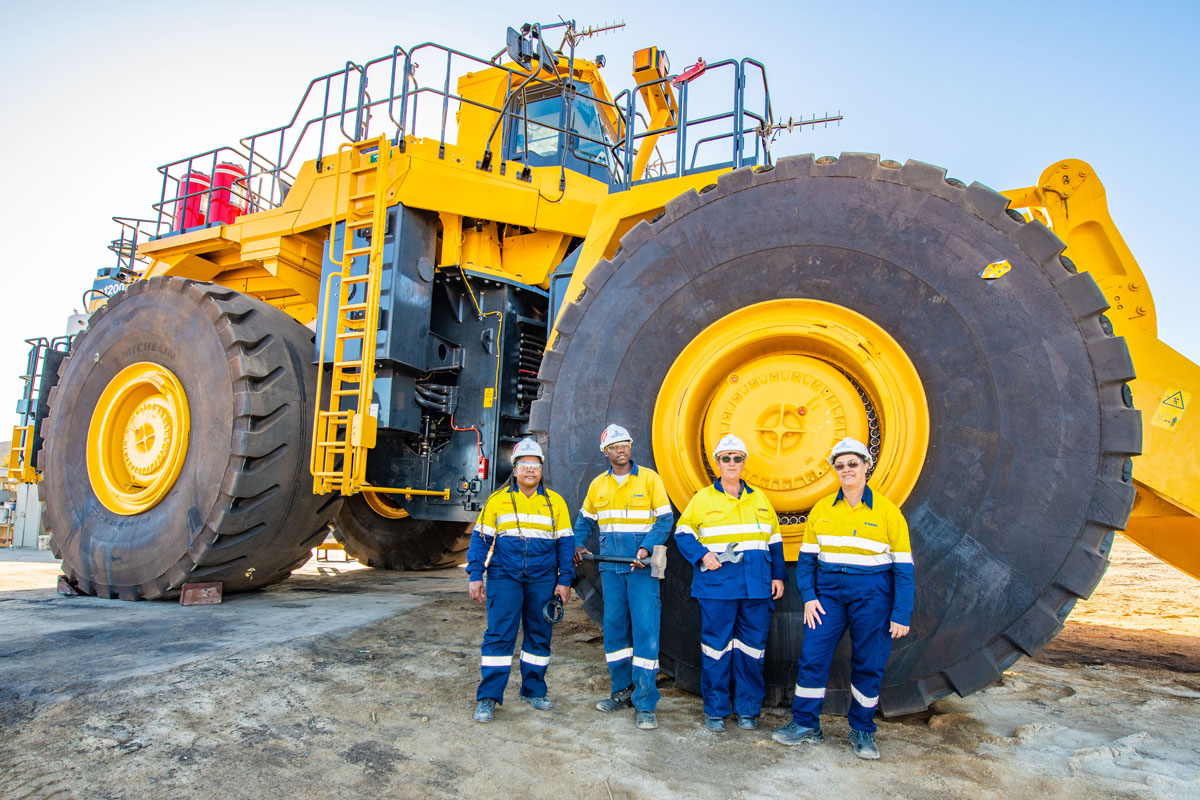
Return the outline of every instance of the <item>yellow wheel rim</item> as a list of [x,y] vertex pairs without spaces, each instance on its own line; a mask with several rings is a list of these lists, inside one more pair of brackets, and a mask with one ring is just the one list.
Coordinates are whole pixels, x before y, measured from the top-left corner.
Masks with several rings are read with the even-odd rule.
[[92,414],[87,441],[87,468],[93,491],[106,508],[122,516],[143,513],[160,502],[176,481],[186,458],[190,419],[186,395],[180,382],[172,372],[161,365],[143,362],[126,367],[112,379],[101,395]]
[[666,375],[654,408],[652,442],[655,460],[673,503],[682,509],[696,491],[714,480],[707,467],[711,446],[730,432],[745,441],[750,452],[742,477],[766,491],[781,518],[786,556],[795,559],[803,533],[802,518],[820,498],[837,490],[838,482],[826,459],[833,444],[848,435],[870,444],[878,464],[871,478],[871,487],[899,505],[908,497],[920,474],[929,441],[929,414],[922,383],[908,355],[885,330],[861,314],[836,304],[806,299],[782,299],[747,306],[711,324],[681,352]]
[[363,491],[362,494],[367,504],[376,514],[389,519],[401,519],[409,517],[409,513],[399,506],[395,505],[383,495],[377,492]]

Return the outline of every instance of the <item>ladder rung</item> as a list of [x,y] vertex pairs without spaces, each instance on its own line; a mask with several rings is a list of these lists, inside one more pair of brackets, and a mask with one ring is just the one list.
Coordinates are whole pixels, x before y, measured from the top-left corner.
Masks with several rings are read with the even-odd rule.
[[318,447],[343,447],[348,443],[344,440],[340,441],[334,441],[328,441],[318,442]]
[[370,192],[357,193],[349,195],[348,200],[352,202],[360,201],[368,199],[374,199],[376,194],[374,190],[368,191]]
[[344,369],[350,367],[361,368],[363,365],[363,361],[361,360],[335,362],[334,366],[336,370],[338,368]]
[[361,332],[348,331],[350,332],[337,333],[337,338],[342,340],[357,339],[365,338],[365,330]]
[[343,258],[348,257],[353,257],[366,254],[372,250],[371,245],[367,245],[365,246],[348,248],[343,251]]
[[332,393],[338,396],[351,396],[359,394],[359,392],[356,388],[356,390],[336,390]]
[[342,278],[342,284],[355,284],[365,282],[370,278],[369,274],[365,274],[361,275],[356,275],[346,276]]
[[374,222],[373,216],[365,219],[353,220],[348,220],[346,224],[350,229],[357,229],[371,226]]
[[349,411],[323,411],[319,413],[323,417],[348,417]]
[[361,310],[365,310],[367,306],[366,302],[362,303],[349,304],[341,306],[339,310],[343,312]]

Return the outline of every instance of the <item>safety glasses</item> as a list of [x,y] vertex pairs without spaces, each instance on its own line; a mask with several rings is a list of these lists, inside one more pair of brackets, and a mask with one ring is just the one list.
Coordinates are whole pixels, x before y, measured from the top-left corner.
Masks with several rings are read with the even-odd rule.
[[836,471],[849,471],[856,470],[864,466],[864,462],[857,460],[848,460],[850,461],[836,462],[833,466]]
[[722,463],[732,463],[739,464],[744,461],[744,457],[740,455],[723,455],[717,459]]

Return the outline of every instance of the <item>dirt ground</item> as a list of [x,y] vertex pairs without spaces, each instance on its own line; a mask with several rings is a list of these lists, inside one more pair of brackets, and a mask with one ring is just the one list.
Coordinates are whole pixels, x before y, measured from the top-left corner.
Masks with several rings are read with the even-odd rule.
[[490,797],[651,798],[837,796],[911,798],[1052,797],[1200,799],[1200,584],[1118,538],[1110,571],[1092,599],[1079,605],[1062,633],[1038,658],[1019,661],[995,686],[969,697],[941,700],[927,713],[880,722],[881,762],[859,762],[845,745],[845,719],[825,717],[826,743],[789,750],[769,741],[770,728],[785,721],[783,708],[765,711],[762,730],[714,735],[703,731],[699,701],[661,676],[660,730],[638,732],[627,714],[603,715],[591,707],[608,689],[600,632],[573,602],[556,630],[548,680],[555,708],[543,713],[515,700],[516,681],[491,726],[471,722],[484,615],[467,597],[460,571],[416,575],[363,569],[354,564],[312,562],[282,585],[206,607],[61,597],[53,589],[58,566],[47,554],[0,550],[0,799],[33,798]]

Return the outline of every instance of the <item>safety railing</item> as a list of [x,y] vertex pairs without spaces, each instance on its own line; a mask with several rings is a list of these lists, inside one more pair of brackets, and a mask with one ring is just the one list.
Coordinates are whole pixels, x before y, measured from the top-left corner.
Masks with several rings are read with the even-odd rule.
[[[314,159],[320,171],[323,158],[345,142],[359,142],[384,134],[402,148],[408,135],[436,141],[442,157],[448,144],[469,145],[457,140],[457,114],[466,105],[495,116],[491,137],[478,143],[480,163],[487,166],[492,138],[498,129],[506,142],[512,126],[530,124],[525,104],[514,101],[530,92],[559,88],[567,94],[568,112],[558,125],[539,119],[537,124],[562,136],[561,159],[565,160],[569,144],[585,143],[611,154],[607,165],[612,184],[629,188],[633,183],[631,172],[638,147],[650,136],[660,135],[658,154],[642,179],[656,179],[695,170],[707,152],[722,150],[713,164],[728,163],[735,166],[769,159],[766,137],[751,134],[769,126],[772,116],[763,65],[751,59],[722,61],[708,66],[707,73],[727,72],[732,78],[732,97],[717,110],[695,109],[688,82],[679,84],[679,120],[669,127],[651,130],[638,107],[638,91],[624,91],[611,101],[575,93],[574,84],[548,71],[533,74],[515,64],[498,62],[499,56],[484,58],[428,41],[409,49],[395,46],[391,53],[362,64],[347,62],[342,69],[311,80],[288,123],[241,139],[237,145],[220,147],[163,165],[160,198],[154,205],[153,237],[234,222],[239,216],[282,205],[303,162]],[[457,93],[457,80],[468,72],[494,68],[507,71],[505,99],[498,107]],[[617,141],[576,129],[568,106],[582,102],[608,107],[617,121]],[[747,76],[761,76],[761,112],[746,106]],[[372,97],[371,86],[387,87],[380,97]],[[528,165],[528,152],[510,160]],[[693,148],[690,159],[686,158],[689,141]],[[657,78],[638,87],[659,83]]]
[[[626,188],[643,181],[680,176],[694,171],[727,165],[736,168],[747,164],[770,163],[769,138],[766,134],[773,124],[769,88],[764,67],[759,61],[747,58],[739,61],[727,60],[709,64],[697,79],[678,83],[677,118],[673,124],[650,129],[638,106],[641,90],[663,82],[657,78],[642,83],[617,95],[613,102],[624,103],[624,118],[635,120],[635,125],[626,127],[626,135],[619,152],[623,159],[621,183]],[[716,99],[716,110],[707,110],[702,104],[698,113],[692,97],[692,85],[705,79],[706,89],[714,84],[709,74],[730,80],[729,102],[721,103],[719,93],[708,92],[704,100],[711,106]],[[672,159],[659,156],[637,181],[631,173],[642,141],[655,137],[655,151],[673,153]],[[761,85],[761,111],[753,110],[747,105],[747,89],[751,85],[750,78],[757,78],[755,86]],[[689,143],[692,147],[691,158],[687,157]],[[702,150],[707,156],[701,161]]]

